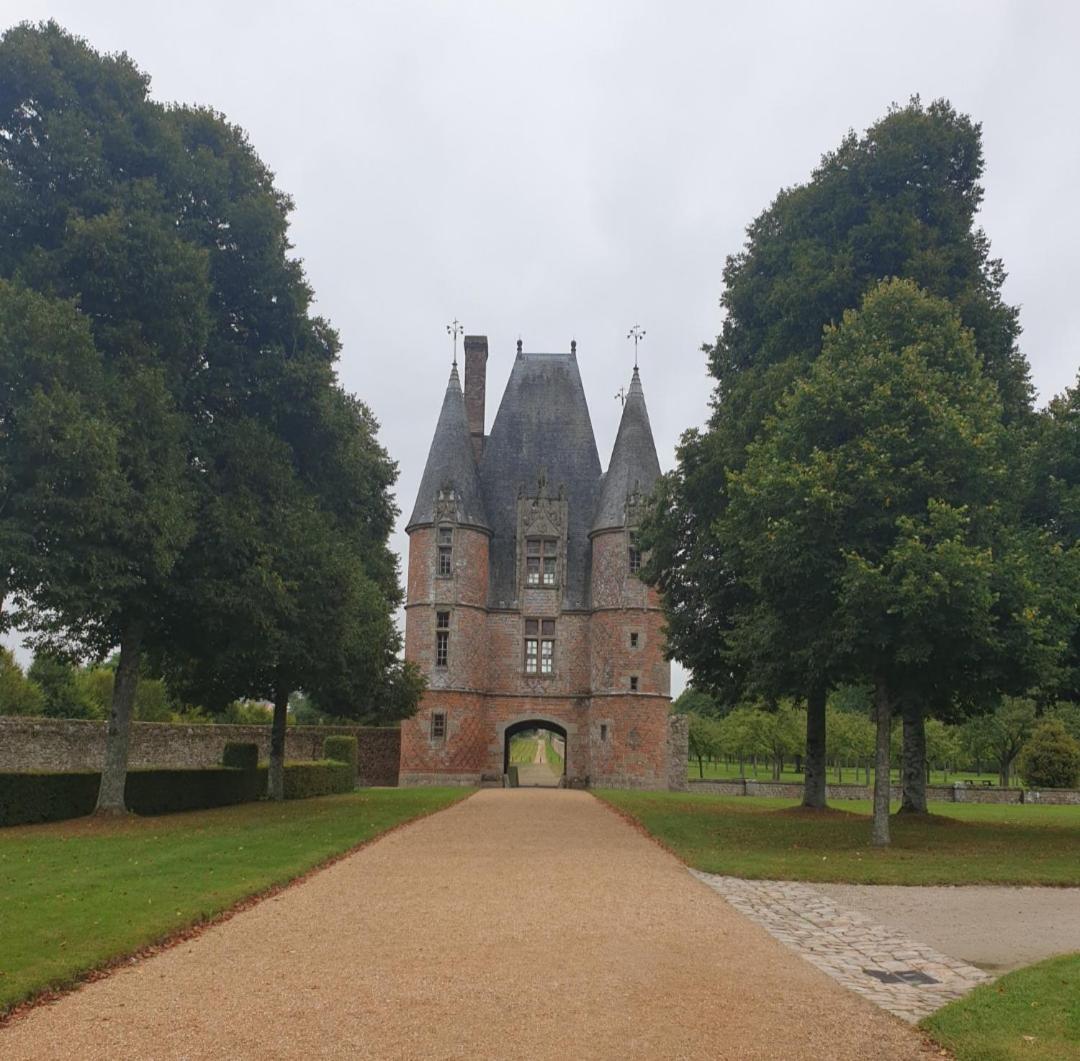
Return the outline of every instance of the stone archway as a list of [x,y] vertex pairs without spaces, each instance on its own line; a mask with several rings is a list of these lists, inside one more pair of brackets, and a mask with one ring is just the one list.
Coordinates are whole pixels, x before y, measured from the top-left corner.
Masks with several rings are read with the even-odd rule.
[[527,718],[506,726],[503,735],[503,772],[508,775],[512,765],[517,769],[519,787],[560,787],[568,773],[568,735],[565,727],[549,719],[541,718]]

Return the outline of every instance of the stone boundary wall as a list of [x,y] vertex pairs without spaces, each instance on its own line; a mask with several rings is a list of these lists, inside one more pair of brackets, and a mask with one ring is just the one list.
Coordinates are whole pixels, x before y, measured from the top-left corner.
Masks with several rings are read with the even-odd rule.
[[[101,770],[104,756],[106,722],[97,720],[69,720],[38,718],[0,717],[0,771]],[[225,742],[255,743],[259,747],[260,761],[265,762],[269,755],[270,729],[269,725],[183,724],[132,722],[129,758],[130,766],[195,767],[219,765]],[[286,759],[305,760],[322,758],[324,739],[332,734],[358,737],[358,784],[396,786],[400,752],[400,729],[345,725],[322,726],[288,726],[286,738]]]
[[[927,785],[926,792],[928,801],[966,803],[1080,805],[1080,789],[1027,790],[1012,788],[1006,789],[958,784],[954,785]],[[721,780],[690,780],[688,786],[690,793],[721,795],[743,795],[779,798],[802,799],[803,787],[801,783],[763,781],[748,779]],[[828,800],[873,800],[873,786],[845,784],[828,784],[826,788]],[[902,794],[899,784],[891,785],[891,799],[899,801]]]

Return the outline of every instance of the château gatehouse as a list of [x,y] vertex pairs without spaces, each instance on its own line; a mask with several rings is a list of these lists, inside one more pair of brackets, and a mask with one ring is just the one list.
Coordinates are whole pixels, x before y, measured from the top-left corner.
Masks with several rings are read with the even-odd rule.
[[507,772],[511,737],[526,729],[547,729],[563,739],[566,785],[665,788],[680,771],[685,780],[685,731],[676,725],[669,742],[670,665],[664,654],[663,616],[657,593],[638,578],[642,558],[634,532],[660,471],[639,372],[635,366],[608,469],[602,472],[573,342],[569,353],[517,352],[490,434],[485,434],[487,337],[464,337],[464,390],[454,363],[415,505],[407,526],[409,553],[406,618],[406,657],[420,666],[430,681],[417,714],[402,724],[401,784],[499,782]]

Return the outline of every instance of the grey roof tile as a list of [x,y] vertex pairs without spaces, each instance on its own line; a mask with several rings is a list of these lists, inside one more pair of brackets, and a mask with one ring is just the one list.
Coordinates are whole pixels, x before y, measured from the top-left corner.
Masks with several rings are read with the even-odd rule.
[[603,478],[600,495],[591,529],[594,533],[605,529],[621,527],[625,524],[625,508],[628,495],[636,492],[646,496],[651,492],[661,474],[639,372],[635,367],[630,387],[625,400],[621,419],[608,468]]
[[567,571],[563,588],[563,607],[587,608],[590,553],[589,522],[596,505],[601,469],[589,413],[575,354],[518,353],[479,465],[485,509],[491,520],[489,600],[493,607],[511,607],[517,603],[516,544],[518,495],[535,496],[540,476],[546,477],[548,496],[556,496],[561,487],[568,503]]
[[436,501],[439,493],[452,490],[456,496],[457,520],[462,523],[490,529],[484,507],[478,473],[469,432],[463,395],[456,364],[452,370],[413,511],[406,529],[434,522]]

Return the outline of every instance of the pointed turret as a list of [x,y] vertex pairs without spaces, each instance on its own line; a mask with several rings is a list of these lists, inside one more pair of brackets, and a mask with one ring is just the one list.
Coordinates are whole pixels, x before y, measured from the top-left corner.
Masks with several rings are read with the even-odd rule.
[[466,408],[456,363],[452,370],[415,504],[406,532],[418,526],[435,523],[437,505],[440,513],[453,504],[454,519],[460,524],[490,529],[484,509]]
[[639,373],[635,365],[630,387],[625,399],[622,415],[608,468],[602,480],[600,496],[592,526],[592,535],[605,530],[625,527],[627,520],[627,501],[632,498],[643,498],[651,493],[660,475],[660,470]]

